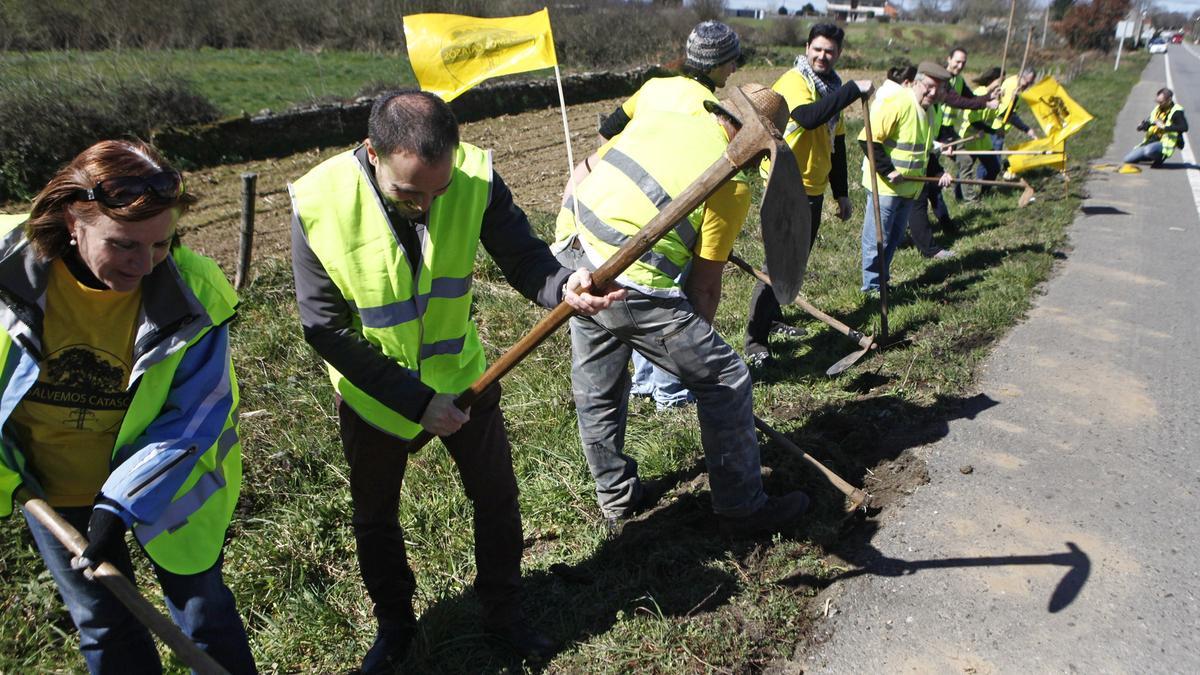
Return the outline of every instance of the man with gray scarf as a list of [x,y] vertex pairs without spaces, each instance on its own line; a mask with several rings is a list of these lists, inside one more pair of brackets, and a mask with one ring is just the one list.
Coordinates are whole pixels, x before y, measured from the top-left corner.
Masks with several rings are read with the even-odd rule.
[[[794,67],[779,78],[771,88],[784,96],[790,111],[790,119],[784,135],[798,163],[811,211],[811,245],[815,242],[820,222],[825,190],[831,187],[837,201],[839,218],[846,221],[851,215],[842,110],[861,98],[869,97],[874,90],[870,80],[853,81],[843,85],[834,68],[842,49],[845,31],[833,24],[816,24],[810,30],[805,53],[797,57]],[[772,292],[759,281],[752,292],[744,350],[746,362],[752,366],[764,366],[771,358],[767,337],[772,333],[795,336],[804,334],[801,330],[783,323],[781,309]]]

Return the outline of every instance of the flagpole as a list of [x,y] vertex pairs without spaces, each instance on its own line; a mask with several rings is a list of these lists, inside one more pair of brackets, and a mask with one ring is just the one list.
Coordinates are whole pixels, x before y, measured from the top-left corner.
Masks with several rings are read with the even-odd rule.
[[578,200],[575,194],[576,188],[574,176],[575,164],[573,157],[573,149],[570,135],[565,103],[565,98],[562,87],[560,70],[556,61],[554,69],[557,90],[560,102],[560,109],[563,125],[567,151],[568,163],[568,177],[569,191],[572,196],[572,204],[576,223],[580,222],[578,206]]

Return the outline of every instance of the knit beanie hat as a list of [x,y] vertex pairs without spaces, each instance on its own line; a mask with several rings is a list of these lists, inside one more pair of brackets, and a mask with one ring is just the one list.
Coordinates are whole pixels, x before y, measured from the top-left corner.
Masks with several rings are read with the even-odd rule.
[[686,45],[686,64],[699,70],[706,71],[738,58],[741,54],[738,36],[728,25],[718,21],[710,20],[701,23],[695,27],[688,37]]

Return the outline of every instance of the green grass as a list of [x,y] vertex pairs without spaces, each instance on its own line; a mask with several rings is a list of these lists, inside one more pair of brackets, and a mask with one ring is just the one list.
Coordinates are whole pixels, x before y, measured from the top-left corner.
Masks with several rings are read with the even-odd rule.
[[[627,450],[641,462],[643,478],[664,478],[672,487],[656,509],[628,524],[618,538],[605,540],[578,443],[569,387],[569,343],[560,330],[506,379],[504,401],[525,523],[527,611],[537,624],[565,645],[546,669],[552,672],[676,672],[757,671],[790,656],[821,612],[807,600],[842,570],[831,556],[871,543],[873,524],[842,530],[841,496],[781,447],[764,444],[767,490],[806,489],[815,499],[813,513],[798,530],[768,541],[729,543],[716,537],[693,410],[658,413],[644,400],[631,405]],[[1040,197],[1032,207],[1016,211],[1015,195],[999,195],[968,211],[953,207],[963,232],[951,242],[960,256],[950,261],[926,261],[910,248],[901,249],[893,263],[892,333],[900,342],[832,380],[821,372],[853,348],[848,341],[789,307],[786,315],[811,331],[807,339],[777,342],[779,360],[755,384],[756,411],[840,474],[888,502],[921,481],[919,462],[906,462],[901,450],[937,438],[947,418],[970,413],[975,372],[992,344],[1024,316],[1038,287],[1069,248],[1065,231],[1077,211],[1083,164],[1106,149],[1118,109],[1146,62],[1137,54],[1115,74],[1101,63],[1067,86],[1097,120],[1071,143],[1074,193],[1066,198],[1056,173],[1032,177]],[[246,479],[226,556],[227,579],[238,598],[261,669],[270,672],[330,672],[355,667],[373,636],[373,620],[354,564],[347,481],[327,379],[300,335],[287,264],[277,261],[267,264],[245,293],[233,337],[241,383]],[[470,583],[473,573],[469,507],[445,450],[435,443],[410,459],[401,513],[417,578],[421,633],[408,665],[413,672],[498,672],[522,668],[479,635]],[[80,668],[71,627],[22,525],[9,522],[0,531],[0,671],[27,672]],[[857,291],[863,191],[854,186],[855,215],[844,224],[827,211],[804,289],[814,304],[868,333],[877,331],[876,308]],[[543,315],[508,288],[491,260],[481,259],[476,280],[478,325],[492,359]],[[729,267],[716,327],[732,344],[740,344],[750,280]],[[762,261],[754,216],[736,246],[752,262]],[[861,157],[851,142],[851,184],[857,187]],[[552,229],[549,215],[536,215],[534,224],[545,238]]]
[[148,50],[0,53],[0,71],[7,77],[53,78],[62,74],[86,74],[113,77],[141,74],[173,73],[190,81],[223,112],[233,116],[244,112],[254,114],[265,107],[278,111],[294,105],[328,97],[349,98],[369,83],[413,84],[415,80],[406,55],[402,53],[378,53],[323,50],[261,50],[239,49],[218,50],[205,48],[197,50]]

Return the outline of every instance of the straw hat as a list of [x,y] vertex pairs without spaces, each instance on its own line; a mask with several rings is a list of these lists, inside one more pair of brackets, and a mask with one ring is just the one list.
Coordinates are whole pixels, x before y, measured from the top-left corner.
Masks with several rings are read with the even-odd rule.
[[[785,99],[777,92],[761,84],[755,83],[749,83],[739,86],[739,91],[746,96],[761,116],[769,120],[782,135],[787,125],[790,112]],[[721,112],[736,120],[741,121],[739,115],[733,113],[737,108],[730,98],[726,98],[717,103],[706,101],[705,106],[709,112]]]

